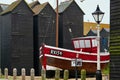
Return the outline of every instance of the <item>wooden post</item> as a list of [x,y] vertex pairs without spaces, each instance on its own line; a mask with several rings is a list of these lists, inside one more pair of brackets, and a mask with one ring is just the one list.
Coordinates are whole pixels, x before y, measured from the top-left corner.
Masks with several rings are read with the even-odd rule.
[[26,73],[25,68],[22,68],[21,73],[22,73],[21,77],[22,75],[22,80],[25,80]]
[[4,71],[5,79],[8,79],[8,68],[5,68]]
[[56,69],[55,74],[55,80],[59,80],[60,78],[60,70],[58,69]]
[[68,80],[69,76],[69,71],[68,70],[64,70],[64,80]]
[[81,71],[81,80],[86,80],[86,71],[87,70],[83,69]]
[[31,74],[31,80],[35,80],[34,79],[35,72],[33,68],[32,67],[30,72]]
[[41,77],[42,79],[40,80],[46,80],[46,72],[43,68],[41,71]]
[[17,78],[17,69],[15,67],[13,70],[13,80],[16,80]]

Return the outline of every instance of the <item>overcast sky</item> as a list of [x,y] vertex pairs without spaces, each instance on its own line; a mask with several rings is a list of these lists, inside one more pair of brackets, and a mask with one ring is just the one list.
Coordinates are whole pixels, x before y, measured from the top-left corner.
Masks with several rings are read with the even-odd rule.
[[[105,12],[105,14],[103,18],[102,23],[108,23],[109,25],[110,19],[110,0],[84,0],[82,3],[81,0],[75,0],[77,4],[78,4],[85,14],[84,17],[84,21],[95,22],[91,14],[93,12],[96,10],[97,5],[99,5],[102,12]],[[40,3],[49,2],[54,9],[56,5],[56,0],[39,0]],[[15,1],[17,0],[0,0],[0,3],[10,4]],[[30,3],[31,2],[36,0],[26,0],[26,2]],[[65,1],[67,0],[59,0],[59,3]]]

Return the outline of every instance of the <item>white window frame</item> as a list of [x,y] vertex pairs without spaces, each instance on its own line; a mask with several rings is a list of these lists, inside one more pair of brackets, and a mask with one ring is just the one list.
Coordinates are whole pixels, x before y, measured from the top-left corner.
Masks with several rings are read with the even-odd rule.
[[79,45],[79,41],[77,40],[72,42],[74,43],[74,46],[75,48],[79,48],[80,46]]
[[92,47],[96,47],[97,45],[97,41],[98,40],[94,39],[92,41]]
[[85,45],[84,40],[79,40],[80,49],[81,48],[85,48]]
[[85,48],[90,48],[91,46],[90,40],[84,40],[85,42]]

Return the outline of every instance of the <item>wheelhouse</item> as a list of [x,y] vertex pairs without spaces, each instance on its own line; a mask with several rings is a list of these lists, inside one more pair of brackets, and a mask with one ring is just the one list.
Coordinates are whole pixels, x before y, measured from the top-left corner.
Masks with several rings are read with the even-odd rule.
[[93,53],[97,53],[97,43],[96,36],[90,36],[88,37],[82,37],[74,38],[73,37],[72,42],[74,46],[74,49],[78,51],[88,52]]

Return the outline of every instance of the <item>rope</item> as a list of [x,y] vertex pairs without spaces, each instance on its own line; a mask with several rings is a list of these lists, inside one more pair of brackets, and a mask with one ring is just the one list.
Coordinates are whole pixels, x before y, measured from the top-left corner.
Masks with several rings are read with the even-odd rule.
[[48,21],[47,25],[48,23],[47,28],[45,32],[45,36],[44,34],[45,37],[44,37],[42,42],[44,43],[46,39],[48,31],[50,26],[50,23],[51,19],[50,21],[51,17],[46,17],[48,18],[47,23]]

